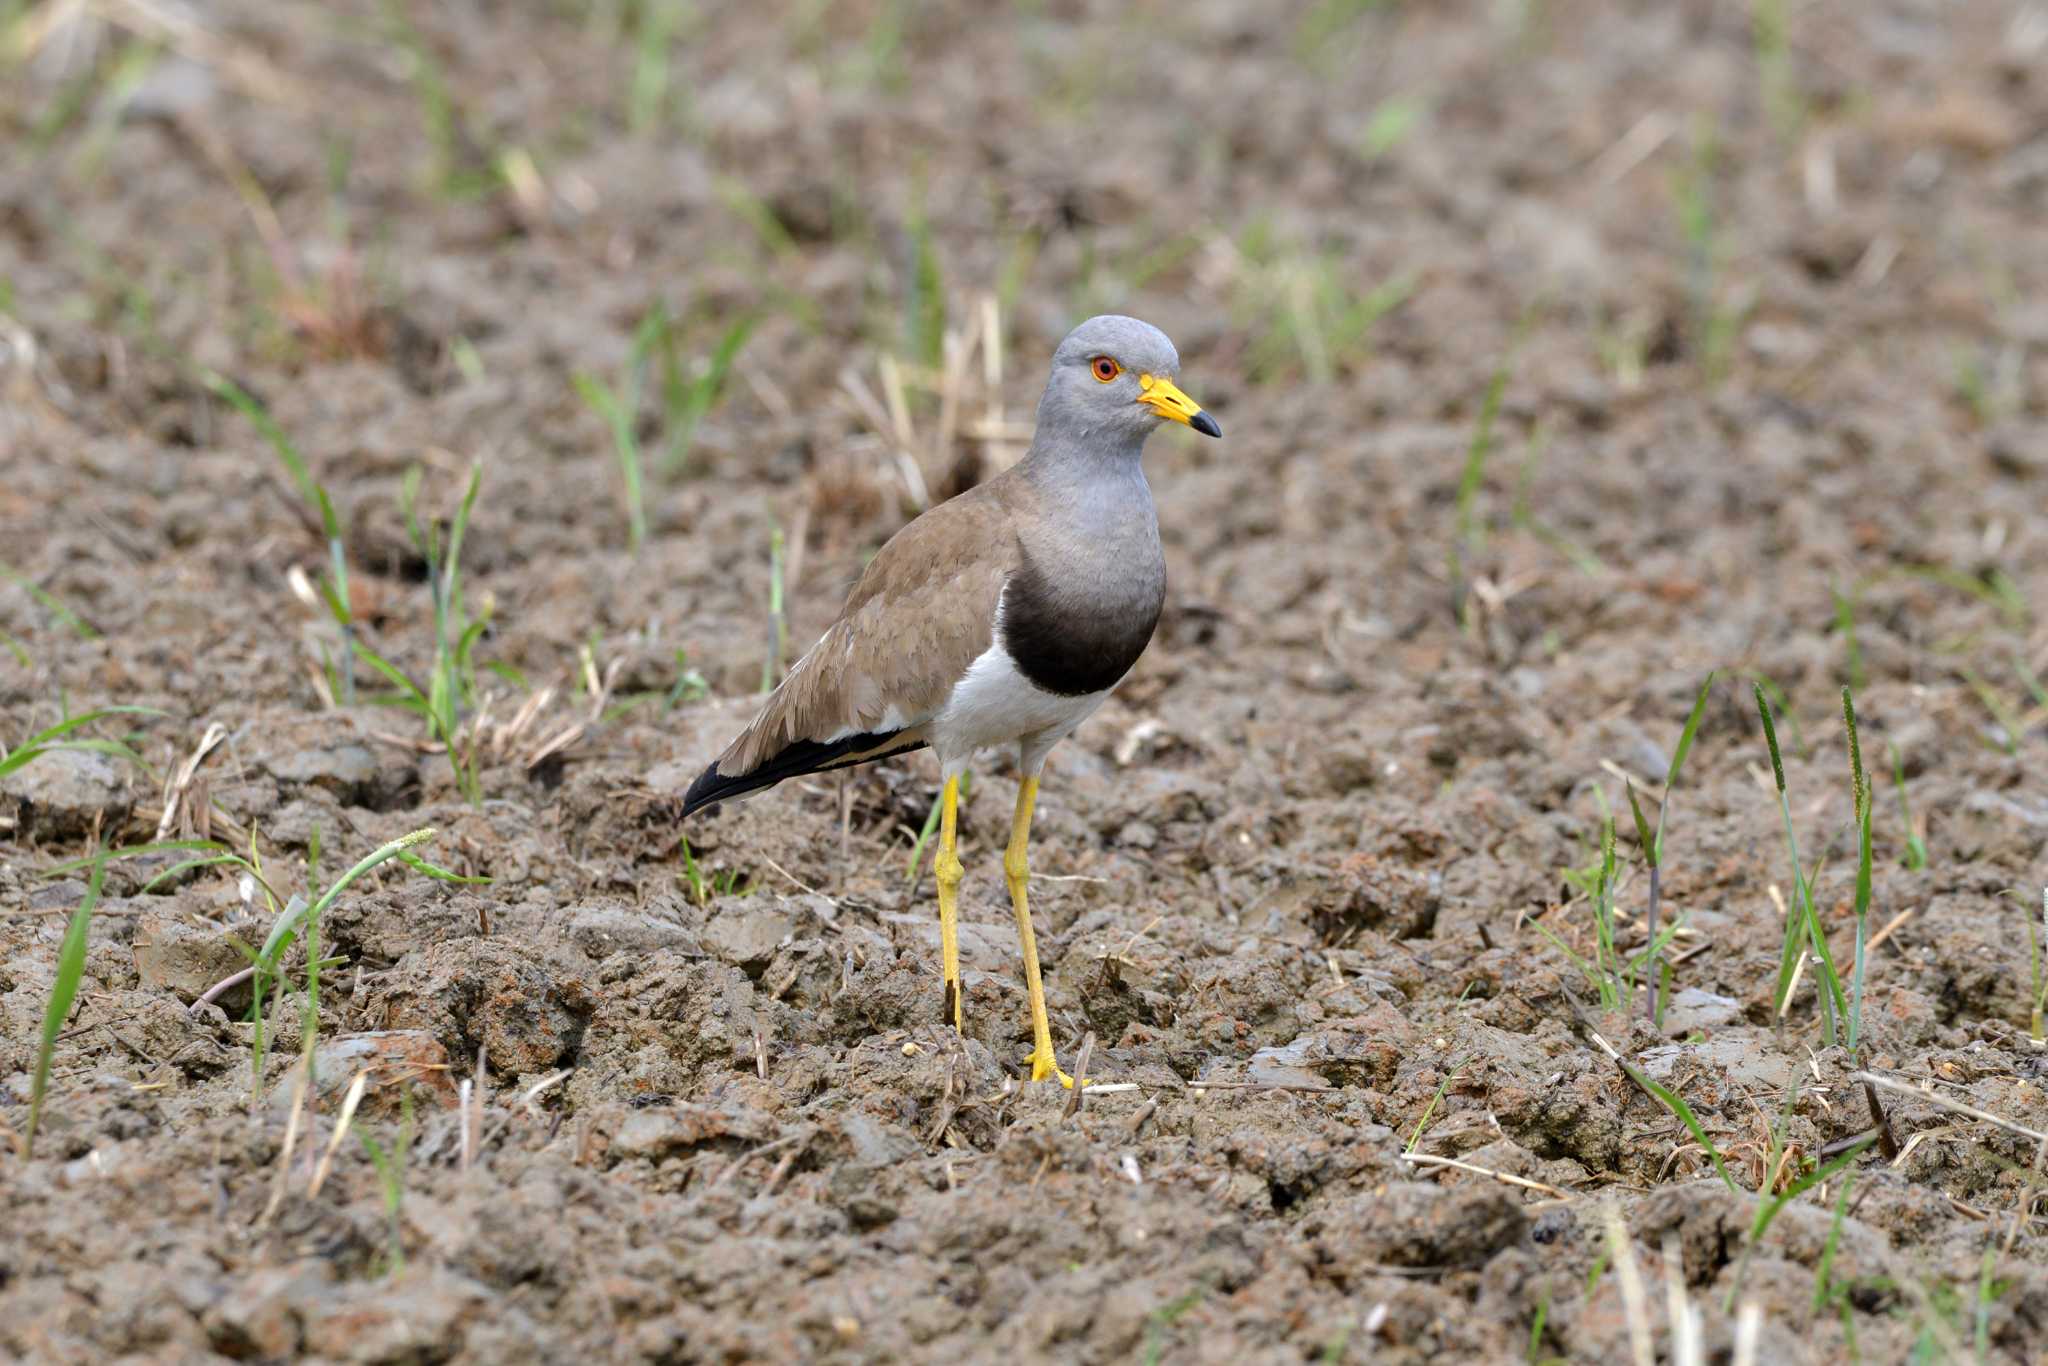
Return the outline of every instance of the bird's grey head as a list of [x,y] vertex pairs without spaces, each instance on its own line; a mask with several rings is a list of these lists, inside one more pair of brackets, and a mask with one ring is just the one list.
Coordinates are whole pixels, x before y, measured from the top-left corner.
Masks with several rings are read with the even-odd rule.
[[1141,442],[1163,420],[1178,421],[1211,436],[1221,436],[1220,426],[1177,386],[1180,359],[1170,339],[1159,329],[1135,318],[1104,314],[1085,321],[1068,334],[1056,350],[1047,387],[1039,408],[1040,431],[1081,439],[1105,439],[1118,445]]

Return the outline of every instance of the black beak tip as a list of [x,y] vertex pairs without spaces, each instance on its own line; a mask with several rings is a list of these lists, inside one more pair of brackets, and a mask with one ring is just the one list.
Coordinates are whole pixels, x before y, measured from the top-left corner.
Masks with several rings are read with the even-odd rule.
[[1222,431],[1218,423],[1205,411],[1198,411],[1190,421],[1189,425],[1195,430],[1214,439],[1222,437]]

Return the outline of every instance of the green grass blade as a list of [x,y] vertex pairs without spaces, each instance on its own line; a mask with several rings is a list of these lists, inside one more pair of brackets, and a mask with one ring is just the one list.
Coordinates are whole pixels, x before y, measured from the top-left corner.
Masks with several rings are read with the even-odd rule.
[[1750,1231],[1750,1240],[1753,1244],[1766,1233],[1770,1225],[1785,1206],[1811,1188],[1824,1182],[1856,1161],[1876,1140],[1876,1133],[1861,1138],[1852,1146],[1825,1165],[1805,1174],[1783,1192],[1760,1205]]
[[220,841],[192,839],[158,841],[120,848],[52,865],[40,874],[45,878],[54,878],[104,861],[109,863],[159,853],[200,851],[227,852],[229,847]]
[[1404,1153],[1414,1153],[1431,1117],[1447,1091],[1448,1087],[1465,1064],[1465,1060],[1460,1060],[1452,1065],[1440,1082],[1422,1115],[1418,1120],[1404,1149]]
[[1707,1153],[1717,1173],[1731,1192],[1740,1195],[1742,1191],[1725,1164],[1717,1148],[1686,1101],[1625,1060],[1616,1059],[1633,1081],[1654,1097],[1686,1127]]
[[207,867],[227,865],[239,865],[247,867],[246,861],[229,851],[212,855],[184,860],[170,866],[148,879],[137,891],[137,895],[147,895],[159,886],[173,880],[183,873]]
[[645,541],[646,527],[640,454],[631,409],[624,399],[592,374],[580,371],[571,378],[574,387],[587,406],[605,422],[612,437],[615,459],[620,471],[628,520],[629,549],[636,553]]
[[1855,1184],[1855,1175],[1852,1171],[1843,1182],[1835,1200],[1829,1231],[1816,1267],[1815,1278],[1816,1289],[1812,1307],[1817,1313],[1824,1307],[1832,1292],[1831,1270],[1839,1245],[1840,1235],[1847,1211],[1849,1196]]
[[1689,713],[1666,774],[1665,783],[1667,790],[1675,784],[1697,736],[1716,676],[1716,672],[1710,672],[1702,683]]
[[[66,719],[25,739],[20,745],[0,759],[0,776],[4,776],[24,766],[33,759],[50,748],[88,748],[109,752],[105,747],[115,742],[60,741],[66,736],[87,725],[110,716],[126,714],[157,716],[164,714],[157,710],[127,705],[115,705],[95,709]],[[123,746],[113,752],[124,758],[140,761],[131,749]]]
[[323,916],[336,899],[353,881],[382,864],[434,838],[437,832],[431,826],[410,832],[381,846],[341,875],[320,897],[312,906],[309,913],[315,919]]
[[1538,1304],[1532,1322],[1531,1329],[1525,1354],[1525,1361],[1533,1366],[1540,1360],[1539,1355],[1544,1334],[1550,1302],[1549,1295],[1545,1294]]
[[217,373],[208,373],[203,380],[207,388],[243,415],[270,444],[306,501],[318,509],[325,535],[330,542],[340,541],[343,535],[340,522],[326,490],[313,476],[301,452],[263,404],[230,379]]
[[432,879],[460,885],[485,885],[493,882],[492,878],[485,876],[461,875],[434,864],[405,850],[397,855],[398,859],[407,866]]
[[32,1084],[30,1108],[21,1149],[24,1158],[30,1156],[47,1093],[55,1046],[76,997],[83,975],[91,920],[103,882],[105,861],[96,860],[83,898],[70,919],[59,951],[56,976],[45,1012]]
[[405,674],[358,640],[354,646],[356,655],[378,673],[400,690],[399,705],[416,709],[432,717],[431,705],[427,694]]
[[[21,588],[59,623],[84,639],[97,639],[100,634],[67,605],[27,576],[4,562],[0,562],[0,579],[6,579]],[[29,660],[26,652],[17,646],[15,652],[25,668]]]
[[697,429],[723,394],[733,367],[759,320],[750,314],[734,322],[721,337],[704,373],[682,391],[680,404],[671,402],[672,419],[663,460],[664,472],[672,475],[682,468],[693,446]]
[[1656,838],[1644,813],[1631,780],[1625,782],[1625,788],[1637,832],[1639,843],[1647,863],[1652,867],[1657,866],[1659,853]]
[[301,923],[306,919],[310,904],[303,895],[294,894],[274,923],[257,955],[257,965],[267,972],[273,971],[278,961],[289,948]]
[[441,595],[451,620],[464,620],[459,572],[461,552],[470,520],[480,492],[483,470],[482,461],[473,461],[470,480],[464,497],[450,526]]
[[1844,718],[1851,763],[1853,806],[1858,837],[1858,852],[1853,909],[1856,931],[1847,1045],[1853,1060],[1860,1042],[1868,913],[1872,895],[1873,858],[1872,841],[1872,799],[1871,784],[1863,763],[1851,688],[1845,687],[1842,693]]
[[1527,923],[1569,960],[1595,987],[1599,986],[1601,974],[1594,964],[1576,953],[1558,936],[1540,923],[1532,919]]

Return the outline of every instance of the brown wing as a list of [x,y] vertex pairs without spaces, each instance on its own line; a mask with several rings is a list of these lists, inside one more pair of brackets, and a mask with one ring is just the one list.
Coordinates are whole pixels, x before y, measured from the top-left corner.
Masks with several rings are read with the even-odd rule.
[[997,480],[931,509],[898,532],[869,563],[835,623],[790,671],[754,720],[690,789],[685,811],[802,773],[893,753],[925,743],[920,728],[931,720],[973,661],[989,648],[1003,583],[1016,561],[1015,537]]

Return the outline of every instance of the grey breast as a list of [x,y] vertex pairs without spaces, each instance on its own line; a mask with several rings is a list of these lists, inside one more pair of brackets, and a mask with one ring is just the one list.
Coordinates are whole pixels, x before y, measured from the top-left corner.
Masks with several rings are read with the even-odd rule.
[[1015,567],[1005,587],[1001,611],[1001,641],[1021,673],[1034,684],[1057,695],[1075,696],[1107,690],[1125,675],[1146,648],[1156,626],[1165,597],[1165,564],[1149,492],[1141,500],[1131,499],[1112,513],[1063,526],[1058,534],[1021,536]]

